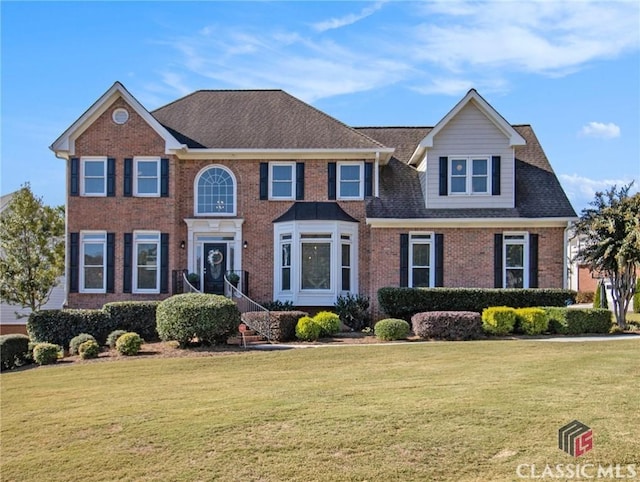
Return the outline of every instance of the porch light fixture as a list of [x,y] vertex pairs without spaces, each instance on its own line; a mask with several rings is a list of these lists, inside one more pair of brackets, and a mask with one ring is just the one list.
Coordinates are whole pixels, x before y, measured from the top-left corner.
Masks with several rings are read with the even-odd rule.
[[185,241],[183,241],[185,240],[181,241],[180,245],[180,249],[184,250],[185,248]]
[[243,243],[243,247],[245,250],[248,246],[248,242],[245,240]]

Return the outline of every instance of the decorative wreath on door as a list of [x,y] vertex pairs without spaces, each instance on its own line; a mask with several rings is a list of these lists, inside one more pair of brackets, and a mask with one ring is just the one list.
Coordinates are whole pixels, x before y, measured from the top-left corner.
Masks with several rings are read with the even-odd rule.
[[208,261],[211,266],[219,265],[223,260],[223,255],[220,250],[216,249],[212,250],[210,250],[208,254]]

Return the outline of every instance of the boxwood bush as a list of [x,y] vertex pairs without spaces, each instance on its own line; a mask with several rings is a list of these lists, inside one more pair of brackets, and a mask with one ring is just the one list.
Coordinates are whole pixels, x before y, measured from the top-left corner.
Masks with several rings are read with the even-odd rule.
[[113,330],[108,336],[106,341],[106,345],[110,348],[112,349],[116,347],[116,343],[119,337],[128,332],[125,330]]
[[486,308],[493,306],[509,306],[514,308],[544,306],[564,306],[575,302],[576,291],[557,289],[487,289],[465,288],[408,288],[386,287],[378,290],[378,299],[381,309],[390,317],[408,320],[416,313],[432,311],[468,311],[480,313]]
[[72,338],[69,344],[69,355],[79,355],[79,346],[83,343],[90,340],[96,341],[95,337],[86,333],[82,333]]
[[544,307],[549,319],[549,329],[552,333],[573,335],[594,333],[607,334],[612,326],[612,314],[609,310],[603,309],[580,309],[574,308]]
[[306,341],[315,341],[320,337],[321,329],[320,325],[312,318],[308,316],[304,316],[298,320],[295,330],[296,337],[301,340]]
[[321,329],[320,333],[320,337],[324,337],[334,335],[340,331],[340,319],[338,315],[334,313],[327,311],[321,311],[316,314],[313,318],[315,322],[319,325]]
[[407,321],[401,319],[387,318],[377,322],[374,327],[374,332],[376,337],[382,340],[388,341],[404,339],[410,334],[410,327]]
[[226,342],[227,338],[237,332],[240,321],[240,313],[236,305],[232,300],[220,295],[196,293],[186,293],[173,296],[161,302],[158,306],[156,315],[157,321],[157,330],[161,339],[165,341],[174,340],[184,347],[197,340],[200,344],[208,344]]
[[123,334],[117,339],[116,344],[116,349],[120,354],[128,356],[133,356],[138,354],[143,343],[143,339],[135,332],[128,332]]
[[483,330],[489,334],[501,336],[506,335],[512,332],[515,326],[516,320],[516,311],[514,308],[503,306],[498,307],[490,307],[483,310],[482,315]]
[[114,328],[110,317],[105,311],[101,310],[67,309],[65,310],[45,310],[32,313],[27,323],[27,330],[30,337],[35,343],[47,342],[67,347],[74,336],[84,333],[92,334],[99,344],[104,344],[107,336]]
[[59,355],[62,351],[62,347],[58,345],[44,342],[35,344],[33,351],[33,357],[35,362],[40,365],[46,365],[56,363]]
[[[302,311],[270,311],[270,328],[272,340],[281,342],[295,340],[296,337],[295,332],[296,325],[299,319],[309,314]],[[245,322],[249,325],[259,322],[264,318],[264,313],[260,312],[249,312],[242,315]]]
[[124,301],[108,303],[103,306],[104,311],[110,316],[112,326],[116,329],[121,329],[130,332],[138,333],[142,338],[148,342],[159,340],[156,321],[156,310],[161,301]]
[[549,320],[548,316],[544,309],[540,308],[520,308],[515,311],[518,329],[523,333],[529,335],[538,335],[547,331]]
[[0,371],[8,370],[26,364],[30,361],[31,355],[29,345],[30,341],[28,336],[21,334],[9,334],[0,336]]
[[88,359],[97,358],[100,352],[100,347],[97,342],[93,339],[89,339],[80,344],[78,348],[78,353],[81,359]]
[[424,312],[415,314],[412,318],[412,329],[414,334],[422,338],[429,339],[460,340],[478,339],[482,333],[482,323],[480,314],[476,312],[460,311],[436,311],[434,312]]

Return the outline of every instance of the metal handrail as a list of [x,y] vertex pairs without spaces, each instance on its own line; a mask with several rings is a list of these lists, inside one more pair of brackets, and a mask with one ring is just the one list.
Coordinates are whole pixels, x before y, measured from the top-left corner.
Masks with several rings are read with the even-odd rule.
[[224,280],[226,288],[225,292],[229,292],[232,298],[236,303],[241,314],[250,313],[262,313],[263,315],[249,321],[245,318],[242,319],[243,323],[250,329],[256,332],[266,338],[268,342],[272,343],[271,315],[270,311],[245,295],[237,287],[228,280],[225,273]]
[[186,284],[188,288],[188,292],[202,293],[202,291],[201,291],[195,287],[189,282],[186,271],[183,271],[183,279]]

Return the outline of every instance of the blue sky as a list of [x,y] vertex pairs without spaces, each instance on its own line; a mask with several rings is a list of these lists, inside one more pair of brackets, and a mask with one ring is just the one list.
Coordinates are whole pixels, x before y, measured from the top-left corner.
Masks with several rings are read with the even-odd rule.
[[636,1],[570,2],[220,2],[18,2],[1,1],[1,193],[17,190],[26,181],[47,204],[64,204],[65,166],[47,147],[118,79],[150,111],[198,89],[282,88],[351,126],[430,126],[438,122],[472,86],[512,124],[531,124],[578,214],[598,190],[640,179],[640,3]]

